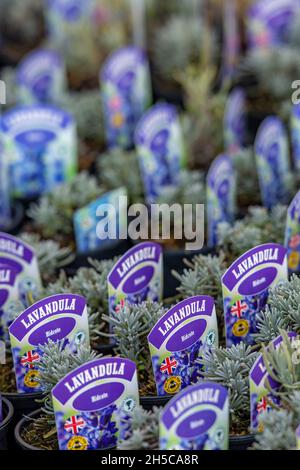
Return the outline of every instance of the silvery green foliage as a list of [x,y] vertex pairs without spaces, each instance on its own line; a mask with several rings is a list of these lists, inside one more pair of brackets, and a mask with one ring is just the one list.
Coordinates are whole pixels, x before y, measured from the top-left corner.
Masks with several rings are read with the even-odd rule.
[[263,413],[260,418],[260,422],[263,426],[263,432],[256,434],[256,441],[253,445],[253,449],[258,450],[293,450],[296,446],[296,437],[295,432],[297,425],[295,426],[293,413],[285,409],[280,410],[272,410],[267,413]]
[[159,424],[161,408],[155,407],[150,411],[145,410],[140,406],[135,408],[132,416],[131,427],[131,432],[129,437],[123,440],[119,440],[118,445],[118,450],[155,450],[159,449]]
[[76,354],[70,354],[64,347],[64,341],[54,342],[50,340],[47,344],[38,346],[42,352],[41,359],[39,363],[39,375],[38,380],[40,383],[43,391],[46,395],[44,402],[44,410],[46,413],[53,414],[53,408],[51,396],[51,391],[54,386],[71,371],[83,364],[100,356],[93,352],[89,346],[83,345],[79,345]]
[[96,90],[85,90],[78,92],[72,92],[66,93],[58,104],[64,109],[70,112],[73,116],[76,122],[78,135],[81,140],[91,142],[99,145],[103,143],[104,139],[104,133],[103,131],[104,127],[102,119],[102,112],[101,93],[97,88]]
[[75,210],[83,207],[97,198],[103,193],[103,189],[99,185],[95,177],[90,175],[86,172],[81,172],[70,181],[58,186],[50,193],[41,197],[38,203],[33,203],[29,209],[28,214],[32,219],[36,227],[40,230],[44,238],[55,238],[60,235],[73,235],[73,217]]
[[184,270],[182,274],[175,271],[172,272],[180,284],[177,290],[183,298],[186,298],[197,295],[211,295],[215,300],[217,312],[223,317],[223,305],[222,288],[220,280],[226,270],[226,266],[224,262],[224,257],[221,253],[219,256],[205,255],[195,255],[191,263],[185,260],[185,263],[189,268]]
[[218,226],[218,247],[224,252],[231,262],[248,250],[258,245],[271,242],[284,243],[285,226],[286,222],[287,210],[286,206],[278,205],[269,212],[264,207],[249,207],[248,213],[244,219],[236,221],[232,227],[227,223],[220,223]]
[[112,327],[113,333],[106,335],[111,337],[116,344],[116,350],[121,356],[132,360],[136,362],[138,367],[144,368],[151,371],[151,360],[148,347],[147,337],[153,327],[166,311],[162,304],[150,301],[135,305],[126,304],[117,314],[103,315],[102,318]]
[[74,258],[71,248],[67,247],[61,248],[58,243],[52,240],[42,240],[38,234],[24,232],[20,234],[20,238],[26,243],[32,247],[37,255],[38,263],[41,275],[44,281],[47,282],[56,271],[57,270],[70,263]]
[[1,13],[0,18],[0,29],[4,39],[13,42],[14,44],[19,43],[23,45],[32,45],[41,37],[43,18],[43,0],[0,0],[0,9]]
[[166,203],[170,205],[175,204],[179,204],[183,206],[185,204],[205,204],[206,198],[206,186],[203,172],[197,171],[185,170],[181,170],[179,177],[178,185],[174,188],[170,188],[166,189],[160,197],[158,203]]
[[203,27],[198,17],[188,17],[177,15],[172,15],[156,32],[152,45],[153,59],[157,70],[161,76],[167,79],[173,78],[176,73],[185,69],[190,64],[199,61],[203,36]]
[[271,289],[268,298],[268,304],[265,310],[261,312],[257,315],[257,327],[258,331],[254,336],[256,343],[267,343],[276,338],[280,333],[280,329],[284,329],[288,331],[299,331],[300,325],[300,278],[293,274],[289,281],[283,282]]
[[236,173],[236,179],[238,183],[236,186],[238,206],[241,207],[247,207],[250,205],[256,205],[260,204],[260,192],[257,172],[254,154],[252,148],[245,149],[241,149],[233,155],[233,162]]
[[132,151],[132,152],[125,151],[121,149],[113,149],[110,151],[99,155],[97,162],[97,169],[99,178],[105,188],[112,190],[122,187],[126,187],[129,196],[132,202],[140,200],[143,194],[143,184],[141,176],[139,163],[136,152]]
[[50,284],[43,290],[42,297],[44,297],[60,293],[71,293],[83,296],[86,300],[88,308],[90,339],[93,341],[99,341],[99,336],[105,325],[104,316],[108,311],[107,288],[107,277],[112,268],[115,264],[118,258],[100,261],[89,259],[90,268],[83,267],[78,270],[75,276],[68,278],[64,272],[61,272],[59,277],[55,283]]
[[249,383],[249,373],[258,355],[258,353],[252,351],[251,347],[241,343],[230,348],[216,348],[209,351],[205,352],[203,360],[204,368],[204,375],[206,380],[218,383],[224,386],[229,390],[230,396],[230,413],[232,424],[238,424],[244,422],[248,425],[250,414]]

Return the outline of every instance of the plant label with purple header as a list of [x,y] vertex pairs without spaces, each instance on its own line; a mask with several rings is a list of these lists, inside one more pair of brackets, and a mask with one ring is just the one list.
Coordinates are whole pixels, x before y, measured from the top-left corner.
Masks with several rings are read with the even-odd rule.
[[139,244],[128,251],[120,259],[113,268],[108,276],[109,313],[116,315],[125,304],[138,304],[144,301],[150,300],[154,302],[159,302],[162,298],[162,289],[163,259],[162,248],[159,244],[151,242],[147,242]]
[[285,246],[287,250],[288,268],[290,273],[295,272],[299,272],[300,268],[300,190],[294,198],[288,208],[285,235]]
[[127,232],[127,204],[126,200],[127,192],[125,187],[123,187],[105,194],[85,207],[78,210],[74,213],[74,225],[77,253],[86,253],[94,251],[98,249],[105,249],[116,244],[118,240],[126,238]]
[[255,139],[255,154],[262,200],[265,207],[269,209],[277,204],[286,203],[290,196],[289,179],[290,168],[289,159],[289,150],[287,133],[282,122],[279,118],[273,116],[265,119],[259,128],[258,132]]
[[21,268],[19,264],[12,260],[1,257],[0,260],[0,339],[4,339],[8,334],[7,328],[13,319],[10,314],[12,309],[14,305],[19,299],[19,291],[17,279],[19,273]]
[[22,104],[47,103],[56,102],[62,97],[66,87],[66,73],[64,63],[60,55],[55,50],[39,49],[26,56],[18,67],[17,78],[19,100]]
[[153,369],[158,395],[171,395],[188,386],[197,382],[202,377],[203,365],[201,362],[201,357],[204,350],[218,346],[218,333],[216,313],[213,298],[208,296],[194,296],[179,303],[170,309],[156,324],[148,336],[148,339],[152,362]]
[[207,186],[207,209],[208,231],[208,245],[213,248],[217,243],[217,228],[219,223],[224,222],[232,223],[234,221],[235,211],[235,177],[233,165],[231,158],[226,155],[220,155],[215,159],[211,165],[208,173],[206,182]]
[[87,310],[85,299],[81,296],[73,294],[61,294],[51,296],[37,302],[28,308],[16,318],[9,328],[10,339],[16,377],[17,389],[19,393],[29,393],[36,392],[41,390],[41,386],[38,380],[39,374],[39,363],[42,356],[42,352],[39,346],[47,344],[50,340],[54,342],[64,340],[64,347],[72,354],[76,353],[78,346],[84,344],[89,346],[89,332]]
[[[263,354],[260,354],[251,369],[249,377],[250,387],[250,405],[251,427],[251,431],[262,431],[262,426],[259,422],[259,416],[263,413],[272,409],[272,405],[280,406],[280,397],[276,394],[272,393],[272,390],[276,391],[278,388],[278,383],[273,380],[267,370]],[[279,347],[283,340],[281,336],[278,337],[270,343],[276,349]],[[297,336],[296,333],[291,332],[287,334],[291,340]]]
[[224,132],[225,148],[229,154],[234,154],[238,151],[245,146],[246,128],[246,102],[245,93],[242,88],[235,88],[230,94],[227,101],[225,110],[224,125]]
[[[41,281],[38,264],[37,257],[33,249],[21,240],[9,234],[0,232],[0,264],[5,267],[9,268],[11,272],[11,282],[17,285],[18,293],[18,298],[7,299],[8,303],[11,300],[13,304],[17,299],[26,307],[33,302],[42,286]],[[9,303],[5,305],[9,310]]]
[[287,281],[287,259],[286,250],[282,245],[271,243],[258,246],[248,251],[237,259],[228,269],[222,277],[222,283],[224,310],[226,330],[226,346],[230,347],[239,343],[244,342],[250,345],[254,344],[253,335],[257,331],[256,320],[257,314],[265,307],[268,297],[269,289],[281,281]]
[[229,416],[229,406],[228,393],[227,389],[218,384],[210,382],[202,382],[188,387],[174,397],[170,401],[164,408],[161,415],[159,430],[160,449],[165,450],[228,450]]
[[251,48],[266,48],[281,45],[287,42],[289,37],[289,33],[295,17],[299,12],[300,5],[298,0],[257,0],[249,9],[247,21],[248,25],[248,42]]
[[165,104],[156,104],[143,116],[137,126],[135,134],[135,143],[139,159],[146,195],[147,202],[150,204],[155,202],[166,190],[177,186],[180,170],[186,166],[186,157],[182,132],[176,109],[173,105]]
[[12,191],[15,196],[25,198],[35,197],[52,190],[58,185],[73,178],[77,171],[77,142],[75,122],[71,115],[53,106],[37,105],[18,107],[4,114],[0,130],[3,138],[4,152],[8,159]]
[[52,390],[52,395],[60,450],[85,450],[108,449],[116,446],[118,438],[123,439],[130,430],[130,424],[132,413],[139,404],[139,399],[136,364],[130,360],[119,358],[103,358],[91,361],[77,368],[61,380]]
[[152,102],[151,82],[148,61],[145,52],[140,48],[131,46],[119,49],[108,58],[102,69],[100,78],[101,82],[106,134],[106,136],[109,147],[131,148],[133,145],[134,130],[139,120]]

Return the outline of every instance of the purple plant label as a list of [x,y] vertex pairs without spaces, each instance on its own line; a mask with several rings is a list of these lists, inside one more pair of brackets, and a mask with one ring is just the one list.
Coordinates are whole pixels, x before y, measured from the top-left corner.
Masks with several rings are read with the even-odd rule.
[[149,204],[154,202],[167,191],[178,184],[178,180],[181,169],[186,166],[186,157],[182,132],[176,109],[173,105],[165,104],[157,104],[147,111],[138,124],[135,133],[135,143],[139,158],[140,164],[146,195],[146,199]]
[[16,377],[17,389],[19,393],[30,393],[42,390],[38,380],[39,376],[39,364],[43,353],[40,347],[48,343],[50,339],[52,342],[64,341],[64,347],[72,354],[76,353],[78,346],[84,344],[89,346],[89,332],[87,310],[85,299],[81,296],[73,294],[61,294],[51,296],[37,302],[28,308],[16,318],[9,328],[10,339]]
[[240,34],[238,22],[237,11],[237,0],[228,0],[224,2],[223,21],[224,41],[223,54],[223,71],[222,69],[223,80],[231,79],[234,76],[239,57],[241,46]]
[[[21,269],[22,269],[20,264],[14,261],[4,257],[0,257],[0,339],[6,339],[8,334],[8,327],[11,322],[16,314],[15,309],[15,304],[19,299],[19,292],[17,279]],[[15,314],[12,319],[11,318],[12,314]]]
[[203,366],[201,359],[204,350],[218,346],[218,333],[216,313],[213,298],[208,296],[194,296],[179,303],[170,309],[156,324],[148,336],[149,345],[152,361],[153,370],[157,388],[158,395],[172,395],[185,388],[189,385],[197,383],[203,376]]
[[163,410],[161,416],[159,430],[159,435],[160,449],[165,450],[228,450],[229,420],[229,406],[228,393],[227,389],[216,383],[202,381],[200,384],[190,386],[183,390],[170,400]]
[[298,172],[300,171],[300,104],[295,104],[292,109],[291,120],[291,135],[293,154],[293,159],[295,167]]
[[125,187],[123,187],[105,194],[85,207],[78,210],[74,213],[74,224],[77,252],[82,253],[87,253],[113,246],[121,239],[125,239],[127,234],[127,192]]
[[298,272],[300,271],[300,191],[298,191],[288,208],[287,215],[286,227],[285,232],[285,246],[287,250],[287,254],[288,264],[289,273]]
[[75,122],[71,115],[53,106],[39,105],[19,107],[5,113],[1,122],[0,131],[4,146],[4,154],[8,161],[12,193],[16,196],[24,198],[35,197],[52,190],[58,185],[73,178],[77,170],[77,142]]
[[134,130],[139,120],[150,105],[152,101],[151,82],[148,60],[144,51],[140,48],[131,46],[119,49],[108,58],[102,69],[100,78],[102,93],[106,135],[107,142],[110,147],[132,148],[133,144]]
[[57,102],[62,96],[65,91],[66,85],[66,73],[64,63],[60,55],[55,50],[39,49],[26,56],[18,67],[17,78],[19,100],[22,104],[47,103]]
[[258,246],[248,251],[236,260],[228,269],[222,277],[223,300],[226,330],[226,340],[227,348],[242,342],[250,345],[254,344],[253,335],[257,330],[256,320],[257,314],[265,307],[268,297],[269,289],[282,281],[287,281],[287,259],[286,250],[282,245],[271,243]]
[[[37,258],[36,254],[32,248],[21,240],[9,234],[0,232],[0,264],[7,266],[10,266],[11,270],[16,272],[17,277],[14,281],[14,284],[18,290],[18,300],[23,304],[25,308],[35,300],[39,291],[42,287]],[[10,299],[13,303],[16,300],[14,296]]]
[[296,438],[297,446],[297,450],[300,450],[300,425],[299,425],[296,430]]
[[264,206],[269,209],[278,204],[287,202],[290,196],[289,179],[290,166],[289,161],[289,150],[287,133],[281,120],[277,117],[272,116],[265,119],[259,129],[254,143],[257,168],[262,199]]
[[211,165],[208,173],[206,182],[207,186],[207,207],[208,229],[208,245],[211,247],[215,247],[218,241],[217,236],[217,228],[219,223],[224,222],[232,223],[234,221],[235,211],[235,178],[233,164],[231,158],[226,155],[220,155],[215,159]]
[[249,9],[247,21],[248,25],[248,42],[250,47],[255,48],[266,48],[281,45],[288,42],[289,34],[295,17],[299,12],[299,0],[257,0]]
[[52,390],[52,395],[60,450],[97,450],[111,448],[116,446],[118,439],[125,439],[130,431],[130,424],[133,410],[139,405],[139,397],[136,364],[128,359],[107,357],[91,361],[77,368],[64,377]]
[[145,242],[137,245],[125,253],[116,264],[108,275],[109,312],[115,316],[125,304],[138,304],[144,301],[150,300],[154,302],[159,302],[162,298],[162,287],[163,259],[162,248],[159,244],[151,242]]
[[234,154],[238,151],[245,146],[246,128],[246,99],[244,90],[241,88],[235,88],[230,94],[227,101],[224,120],[225,146],[229,154]]
[[[260,414],[271,410],[274,405],[280,405],[280,399],[278,395],[273,393],[270,389],[274,391],[278,388],[278,383],[275,382],[270,375],[267,370],[263,354],[260,354],[253,365],[249,375],[250,389],[250,404],[251,426],[251,431],[262,431],[262,425],[259,421]],[[276,350],[282,342],[282,336],[279,336],[270,343]],[[296,333],[291,332],[287,334],[291,340],[296,337]],[[269,349],[270,345],[266,348]]]

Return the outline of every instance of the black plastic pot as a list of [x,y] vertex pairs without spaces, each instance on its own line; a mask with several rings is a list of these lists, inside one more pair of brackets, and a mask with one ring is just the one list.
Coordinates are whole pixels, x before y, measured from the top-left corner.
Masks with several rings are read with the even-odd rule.
[[109,356],[114,355],[114,345],[112,344],[107,344],[103,345],[99,344],[101,345],[93,345],[93,349],[99,353],[105,356]]
[[172,397],[173,396],[147,396],[143,397],[140,397],[140,405],[146,410],[152,410],[154,406],[159,407],[164,407]]
[[22,449],[22,450],[37,451],[44,450],[39,448],[38,448],[29,444],[25,442],[21,435],[24,428],[31,418],[37,418],[41,413],[41,409],[38,409],[31,413],[30,413],[26,416],[25,416],[16,424],[14,432],[15,441],[16,441],[18,447]]
[[2,397],[2,402],[3,420],[1,424],[0,422],[0,450],[6,450],[8,447],[8,436],[10,428],[11,427],[14,414],[14,410],[13,406],[10,402],[10,401],[5,398]]
[[229,438],[229,450],[246,450],[250,447],[251,447],[255,439],[255,436],[251,434],[243,436],[235,436],[231,435]]
[[3,231],[9,233],[13,235],[17,234],[21,227],[24,220],[24,210],[23,206],[20,202],[16,201],[12,203],[11,211],[12,209],[12,217],[9,223],[5,226],[1,227],[1,231]]

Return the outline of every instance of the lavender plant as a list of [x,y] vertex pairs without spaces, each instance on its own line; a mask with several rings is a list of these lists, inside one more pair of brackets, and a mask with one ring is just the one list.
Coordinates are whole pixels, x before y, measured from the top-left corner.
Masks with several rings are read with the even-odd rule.
[[252,148],[248,148],[244,149],[241,149],[236,153],[232,156],[233,160],[234,167],[236,172],[236,179],[238,182],[242,182],[242,184],[237,184],[237,205],[239,209],[242,209],[251,206],[259,205],[261,201],[259,185],[257,172],[254,154]]
[[33,203],[30,207],[28,213],[33,222],[35,229],[39,231],[44,238],[51,238],[55,240],[62,238],[66,238],[73,239],[73,215],[76,209],[82,208],[90,202],[94,200],[102,194],[104,190],[99,185],[95,177],[89,175],[85,172],[81,172],[70,181],[59,186],[52,192],[46,195],[42,196],[38,203]]
[[230,396],[230,408],[231,430],[233,434],[240,434],[247,433],[249,427],[250,413],[249,384],[249,373],[257,357],[258,353],[252,351],[251,347],[241,343],[230,348],[225,348],[221,347],[206,351],[203,358],[204,370],[203,374],[206,380],[218,383],[224,386],[228,389]]
[[256,343],[268,343],[277,337],[280,333],[281,329],[298,332],[300,329],[300,278],[293,273],[289,281],[283,282],[279,284],[269,291],[268,303],[265,309],[257,315],[257,327],[258,331],[254,336]]
[[150,411],[146,411],[141,407],[136,407],[132,416],[130,435],[125,439],[118,442],[118,450],[155,450],[159,449],[159,424],[161,408],[155,407]]

